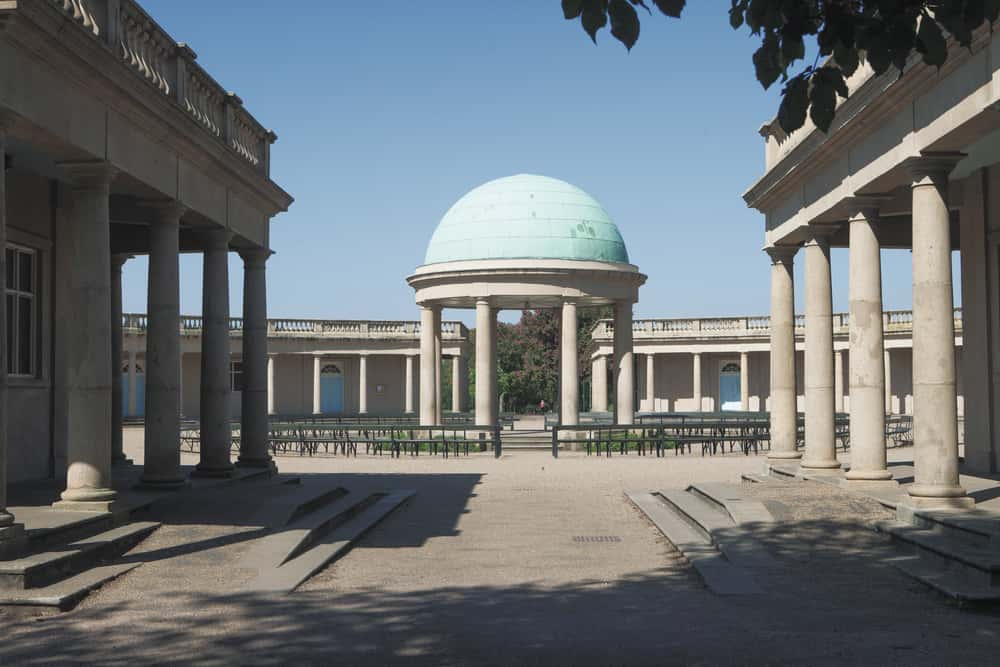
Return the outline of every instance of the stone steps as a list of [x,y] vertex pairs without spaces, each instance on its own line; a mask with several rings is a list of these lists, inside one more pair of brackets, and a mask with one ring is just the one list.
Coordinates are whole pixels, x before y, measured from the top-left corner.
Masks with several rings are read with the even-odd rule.
[[240,566],[257,568],[260,574],[244,589],[251,592],[274,593],[289,593],[331,562],[348,551],[362,536],[415,494],[410,489],[381,493],[359,494],[355,497],[342,497],[299,518],[285,529],[262,538],[245,557]]
[[0,618],[25,617],[54,614],[71,610],[92,591],[138,567],[142,563],[134,562],[126,562],[96,566],[45,587],[22,590],[0,591]]

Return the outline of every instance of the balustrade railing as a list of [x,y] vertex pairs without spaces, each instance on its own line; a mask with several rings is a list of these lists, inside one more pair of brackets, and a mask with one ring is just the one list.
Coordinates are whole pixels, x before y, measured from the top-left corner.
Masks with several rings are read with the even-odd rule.
[[[397,337],[418,338],[420,333],[420,323],[415,321],[326,320],[277,318],[268,320],[268,334],[285,335],[326,335],[344,337]],[[148,318],[146,314],[127,313],[122,315],[122,326],[124,330],[135,332],[145,332],[148,327]],[[442,322],[441,332],[443,336],[448,338],[467,337],[468,332],[461,322],[453,321]],[[200,332],[203,324],[203,317],[182,315],[180,319],[180,330],[185,333]],[[243,318],[233,317],[230,320],[230,330],[236,332],[243,331]]]
[[[747,316],[749,317],[715,318],[638,319],[633,321],[633,338],[658,338],[667,337],[686,338],[702,336],[709,337],[742,336],[767,336],[770,331],[770,316]],[[883,327],[886,332],[909,331],[912,327],[912,311],[886,311],[883,316]],[[599,340],[614,338],[614,320],[599,320],[592,332],[592,337]],[[838,333],[846,333],[850,324],[850,313],[835,313],[832,318],[833,330]],[[962,308],[956,308],[954,312],[954,322],[956,330],[962,330]],[[795,316],[795,328],[801,333],[805,328],[805,316],[800,314]]]
[[243,107],[239,97],[226,91],[196,61],[197,55],[184,44],[176,42],[135,0],[50,0],[52,4],[114,53],[124,65],[136,73],[163,96],[173,99],[181,109],[209,134],[225,144],[242,160],[267,177],[270,172],[270,146],[277,138],[275,134],[265,129]]

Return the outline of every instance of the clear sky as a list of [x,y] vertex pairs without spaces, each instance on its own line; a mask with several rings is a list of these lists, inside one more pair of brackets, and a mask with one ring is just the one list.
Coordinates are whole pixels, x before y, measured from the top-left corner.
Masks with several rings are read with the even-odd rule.
[[[425,2],[320,0],[141,0],[144,6],[176,40],[186,42],[198,53],[200,63],[225,87],[237,93],[260,122],[280,135],[272,151],[272,178],[296,198],[291,210],[273,221],[271,244],[277,254],[268,262],[269,312],[274,317],[416,319],[417,311],[404,277],[420,264],[435,224],[455,200],[484,181],[521,172],[551,175],[581,187],[603,204],[620,227],[633,262],[650,276],[634,312],[639,316],[704,316],[766,313],[769,309],[769,264],[763,252],[763,216],[745,206],[741,194],[763,171],[764,145],[756,129],[777,111],[778,90],[763,91],[754,78],[750,57],[758,43],[746,32],[729,29],[726,2],[691,2],[680,22],[655,14],[644,19],[641,39],[630,54],[604,30],[595,48],[577,24],[562,20],[559,0],[429,0]],[[886,308],[910,308],[910,253],[884,252]],[[201,257],[186,256],[181,263],[181,308],[187,315],[201,312]],[[124,304],[128,311],[145,310],[146,262],[141,257],[126,265]],[[846,251],[834,251],[834,309],[847,308]],[[231,262],[232,314],[241,313],[241,265],[235,255]],[[446,316],[472,322],[472,313],[448,312]],[[802,255],[796,270],[801,304]]]

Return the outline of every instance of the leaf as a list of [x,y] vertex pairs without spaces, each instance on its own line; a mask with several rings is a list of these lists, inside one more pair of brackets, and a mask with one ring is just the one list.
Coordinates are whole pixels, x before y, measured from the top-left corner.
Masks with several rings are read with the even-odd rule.
[[845,47],[842,43],[838,42],[834,49],[833,56],[834,60],[845,76],[849,77],[854,74],[859,65],[859,55],[857,49]]
[[632,48],[639,37],[640,25],[637,12],[627,0],[610,0],[608,8],[611,24],[611,34],[625,45],[628,50]]
[[927,14],[922,14],[916,40],[916,49],[923,57],[923,61],[928,65],[940,68],[947,59],[947,47],[945,39],[936,21]]
[[596,32],[607,24],[607,0],[583,0],[584,4],[581,17],[581,22],[584,29],[596,45]]
[[735,2],[729,13],[731,27],[735,30],[739,29],[744,24],[744,11],[742,6],[738,6]]
[[562,0],[562,7],[565,19],[573,19],[579,16],[583,9],[583,0]]
[[673,18],[680,18],[683,10],[686,4],[686,0],[653,0],[654,4],[658,7],[663,14]]
[[767,33],[761,46],[753,55],[753,61],[757,79],[765,89],[769,88],[777,79],[783,71],[780,61],[780,54],[778,41],[773,33]]
[[778,115],[779,125],[787,135],[799,128],[804,124],[809,104],[808,96],[809,92],[809,82],[805,76],[799,75],[789,81],[783,91],[783,98],[779,108]]
[[809,115],[815,125],[823,132],[827,132],[835,116],[837,87],[831,72],[835,72],[834,68],[823,67],[812,76],[809,94]]

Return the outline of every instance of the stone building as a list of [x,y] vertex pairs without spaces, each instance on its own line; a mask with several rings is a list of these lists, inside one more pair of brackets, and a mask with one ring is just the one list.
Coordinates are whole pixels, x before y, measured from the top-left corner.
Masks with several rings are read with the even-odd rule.
[[[891,69],[879,77],[864,65],[848,81],[850,97],[841,101],[829,132],[823,133],[809,123],[787,137],[773,120],[759,130],[765,141],[765,172],[743,195],[747,203],[764,214],[765,248],[772,262],[770,380],[773,460],[800,461],[806,471],[836,470],[833,434],[835,367],[829,248],[850,248],[849,324],[852,463],[846,477],[856,483],[888,483],[883,436],[884,370],[880,248],[912,249],[913,410],[915,483],[908,488],[913,505],[936,507],[963,506],[972,503],[959,482],[957,419],[958,363],[954,352],[955,320],[953,307],[952,252],[961,252],[963,324],[962,380],[965,391],[965,471],[986,474],[997,473],[1000,444],[996,415],[1000,385],[998,272],[1000,211],[992,196],[1000,190],[1000,114],[996,113],[1000,102],[1000,34],[986,26],[976,31],[969,50],[950,44],[948,62],[940,69],[923,64],[919,54],[913,53],[902,77]],[[804,359],[796,360],[793,262],[805,261]],[[796,375],[804,367],[806,451],[795,451]]]
[[134,0],[22,0],[0,3],[0,237],[8,306],[0,311],[5,361],[0,379],[0,539],[17,536],[19,524],[4,510],[7,481],[52,477],[67,479],[58,507],[74,510],[106,510],[113,507],[112,460],[121,458],[121,266],[131,255],[149,255],[149,307],[144,375],[146,427],[143,485],[161,488],[185,483],[179,463],[180,351],[178,253],[203,253],[205,270],[201,376],[205,389],[200,410],[210,438],[199,472],[224,475],[230,469],[228,411],[228,253],[237,251],[244,260],[243,365],[243,465],[270,466],[266,448],[266,265],[271,217],[288,208],[292,198],[270,179],[270,148],[276,138],[198,64],[194,50],[173,40]]
[[[637,405],[640,412],[749,411],[770,411],[770,318],[766,316],[740,316],[736,317],[636,319],[633,324]],[[912,346],[912,313],[908,311],[883,312],[885,380],[885,404],[887,414],[913,414]],[[848,373],[850,365],[849,316],[836,313],[833,317],[834,405],[836,412],[848,412],[851,406]],[[591,406],[596,412],[606,408],[608,392],[606,379],[613,348],[613,321],[601,320],[592,333],[596,346],[592,359]],[[796,410],[802,412],[806,405],[804,387],[805,321],[800,315],[795,322],[796,374]],[[962,332],[961,310],[955,310],[956,354],[961,360]],[[960,371],[957,376],[959,416],[965,412]]]
[[[268,353],[267,372],[268,412],[273,415],[296,416],[314,414],[337,415],[413,415],[419,402],[419,362],[420,322],[352,320],[269,319],[267,323]],[[143,417],[147,335],[147,316],[139,314],[125,314],[123,352],[121,363],[122,409],[127,418]],[[200,376],[203,323],[201,317],[181,317],[181,408],[184,418],[200,419]],[[452,401],[447,410],[465,412],[468,393],[469,332],[461,322],[444,321],[441,327],[442,357],[450,360],[448,381],[452,383]],[[242,318],[230,318],[229,367],[230,391],[228,413],[234,419],[240,416],[244,378],[242,354]]]

